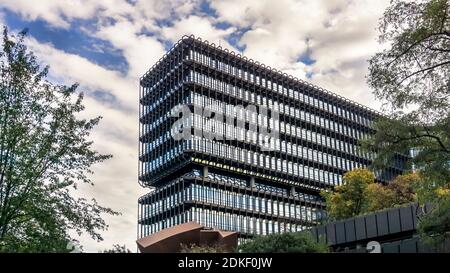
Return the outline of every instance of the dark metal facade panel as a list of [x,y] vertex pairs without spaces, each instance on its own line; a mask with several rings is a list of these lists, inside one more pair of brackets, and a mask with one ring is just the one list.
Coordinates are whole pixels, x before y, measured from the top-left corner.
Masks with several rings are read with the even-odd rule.
[[346,238],[345,222],[338,222],[335,224],[336,234],[336,243],[339,244],[345,243],[347,241]]
[[318,226],[318,227],[313,229],[317,230],[317,235],[319,242],[320,240],[327,241],[327,236],[326,227],[324,226]]
[[336,225],[334,223],[326,225],[326,229],[327,241],[328,244],[335,245],[336,243]]
[[387,212],[388,216],[388,219],[389,233],[397,233],[401,231],[400,214],[400,209],[392,209]]
[[387,243],[382,245],[382,253],[399,253],[400,251],[400,242],[394,242],[392,243]]
[[415,238],[410,238],[412,239],[403,240],[400,245],[399,248],[399,252],[402,253],[418,253],[418,240]]
[[380,236],[386,235],[389,234],[389,225],[388,216],[386,211],[381,212],[374,215],[376,215],[377,229],[377,235]]
[[345,226],[345,230],[346,242],[352,242],[356,240],[356,236],[355,219],[349,219],[351,220],[347,220],[344,222]]
[[373,238],[378,236],[377,225],[377,219],[375,215],[369,215],[364,217],[366,228],[366,232],[367,238]]
[[407,207],[403,207],[399,209],[400,215],[401,231],[410,231],[415,229],[414,222],[414,218],[416,218],[415,213],[415,207],[413,206],[409,206]]
[[[337,252],[349,252],[353,253],[360,252],[364,253],[367,252],[366,247],[371,240],[380,243],[383,253],[417,253],[450,252],[450,240],[446,240],[438,249],[425,244],[421,241],[419,236],[416,232],[415,228],[410,229],[413,215],[416,213],[417,204],[411,204],[404,207],[390,209],[348,219],[342,221],[334,222],[312,228],[311,232],[314,234],[321,234],[326,235],[328,244]],[[399,220],[403,218],[408,220]]]
[[313,240],[319,241],[318,230],[314,228],[312,230],[311,228],[311,233],[313,238],[315,239]]
[[357,217],[354,219],[355,223],[355,228],[356,236],[356,240],[363,240],[367,238],[366,229],[366,222],[364,217]]

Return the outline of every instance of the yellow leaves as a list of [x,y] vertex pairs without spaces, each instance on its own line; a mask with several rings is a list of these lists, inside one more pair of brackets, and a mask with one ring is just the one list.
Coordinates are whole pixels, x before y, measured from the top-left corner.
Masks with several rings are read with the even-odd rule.
[[450,189],[448,188],[447,188],[440,187],[435,190],[437,196],[440,198],[450,197]]
[[377,183],[373,183],[367,187],[366,191],[367,201],[367,205],[366,210],[369,212],[380,210],[389,207],[394,206],[396,202],[394,201],[396,200],[395,196],[395,192],[391,190],[387,187]]
[[375,175],[367,169],[360,168],[347,172],[344,176],[344,184],[335,187],[334,192],[328,191],[322,191],[321,195],[325,198],[329,217],[337,220],[379,210],[414,201],[416,195],[412,190],[412,184],[418,179],[418,175],[413,173],[398,177],[387,186],[375,182]]
[[344,174],[343,178],[345,183],[346,182],[353,181],[358,181],[362,183],[369,184],[374,182],[375,180],[375,175],[370,170],[363,168],[358,168]]
[[348,200],[345,202],[344,203],[347,207],[351,207],[354,203],[352,200]]
[[340,219],[354,216],[359,214],[362,212],[364,197],[367,186],[373,183],[375,179],[375,177],[373,173],[367,169],[361,169],[355,169],[346,173],[344,176],[344,183],[341,185],[334,188],[335,192],[330,192],[322,191],[321,194],[326,200],[328,213],[332,219]]

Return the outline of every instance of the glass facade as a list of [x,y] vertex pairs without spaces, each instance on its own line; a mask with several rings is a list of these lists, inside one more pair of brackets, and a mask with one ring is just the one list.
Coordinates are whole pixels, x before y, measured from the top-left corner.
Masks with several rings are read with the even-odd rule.
[[[139,183],[154,190],[139,199],[139,238],[170,226],[188,221],[196,221],[207,226],[230,230],[239,231],[243,238],[250,235],[300,230],[318,223],[324,214],[324,205],[319,195],[320,189],[342,184],[342,176],[346,171],[369,165],[376,153],[363,153],[358,148],[357,142],[373,133],[372,122],[379,115],[371,110],[320,88],[299,80],[241,56],[192,37],[184,37],[140,79],[140,118]],[[405,159],[399,156],[392,166],[377,173],[377,180],[384,182],[401,173]],[[196,107],[207,108],[216,115],[225,116],[224,120],[208,118],[201,112],[196,112]],[[177,141],[173,134],[187,129],[189,136]],[[261,126],[278,135],[269,142]],[[185,105],[191,111],[187,113],[174,111],[178,105]],[[253,111],[249,106],[263,107],[268,111]]]
[[291,194],[269,185],[256,184],[252,187],[243,179],[231,177],[225,175],[208,172],[207,176],[202,175],[200,171],[195,170],[189,173],[185,174],[148,194],[139,199],[139,215],[140,237],[145,236],[171,226],[188,221],[196,221],[203,225],[228,230],[239,231],[242,236],[263,235],[275,232],[292,231],[298,231],[318,222],[324,213],[321,201],[316,195],[303,193]]

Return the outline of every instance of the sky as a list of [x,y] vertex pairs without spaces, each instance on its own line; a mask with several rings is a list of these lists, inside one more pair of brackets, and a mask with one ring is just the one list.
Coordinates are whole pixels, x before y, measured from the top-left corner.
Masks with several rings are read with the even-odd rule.
[[122,216],[104,216],[110,228],[103,232],[104,241],[98,242],[83,234],[80,239],[85,251],[94,252],[109,248],[114,244],[126,245],[131,250],[136,251],[137,211],[137,198],[150,190],[140,187],[137,180],[138,148],[138,102],[139,90],[138,79],[177,41],[184,35],[192,34],[282,71],[372,108],[379,109],[381,104],[375,100],[366,82],[368,59],[383,47],[377,41],[377,24],[390,0],[183,0],[57,0],[0,0],[0,25],[6,25],[14,32],[28,27],[29,35],[26,43],[42,63],[50,66],[50,80],[56,83],[69,84],[76,82],[80,84],[79,90],[84,92],[86,109],[83,114],[86,118],[100,115],[104,117],[91,135],[95,149],[101,153],[112,154],[113,158],[95,166],[92,180],[96,185],[79,188],[81,194],[89,198],[95,198],[100,204],[121,212]]

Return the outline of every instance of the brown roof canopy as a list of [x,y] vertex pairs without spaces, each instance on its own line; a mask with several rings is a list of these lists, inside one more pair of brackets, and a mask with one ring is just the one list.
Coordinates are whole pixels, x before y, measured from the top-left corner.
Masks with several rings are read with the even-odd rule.
[[182,244],[187,245],[195,244],[196,245],[216,245],[220,246],[227,251],[233,251],[237,244],[238,233],[236,232],[225,231],[213,229],[207,229],[203,226],[195,222],[186,222],[188,223],[181,224],[168,228],[164,229],[149,236],[136,240],[136,242],[141,253],[169,253],[180,252]]

